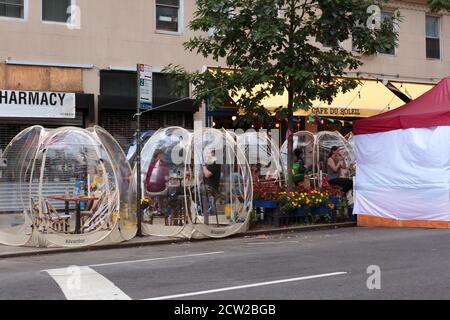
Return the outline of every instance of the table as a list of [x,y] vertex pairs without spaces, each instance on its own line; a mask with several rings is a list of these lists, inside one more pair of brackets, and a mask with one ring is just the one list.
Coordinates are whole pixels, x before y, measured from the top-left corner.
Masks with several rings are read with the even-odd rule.
[[88,202],[98,200],[100,199],[96,197],[79,196],[67,195],[64,195],[60,196],[53,196],[46,198],[50,200],[63,201],[65,202],[65,214],[68,215],[70,214],[69,209],[70,202],[74,202],[76,205],[76,212],[75,219],[76,223],[75,228],[75,233],[77,234],[81,234],[81,201],[85,201]]

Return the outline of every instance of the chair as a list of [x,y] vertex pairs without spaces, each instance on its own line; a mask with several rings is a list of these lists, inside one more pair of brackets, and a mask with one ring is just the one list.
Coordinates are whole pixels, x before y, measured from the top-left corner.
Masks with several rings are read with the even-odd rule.
[[[147,190],[147,195],[152,198],[154,198],[156,203],[155,208],[156,211],[160,210],[161,214],[161,216],[164,216],[165,226],[169,225],[169,219],[167,209],[163,214],[163,209],[165,200],[168,196],[169,190],[168,186],[167,188],[160,192],[148,192]],[[153,224],[153,220],[154,216],[153,213],[150,217],[150,221],[146,222],[147,221],[143,222],[146,223]]]
[[70,226],[68,220],[72,217],[69,215],[62,215],[58,213],[58,212],[50,202],[46,199],[45,202],[47,217],[49,224],[50,229],[51,229],[57,232],[62,232],[67,233],[69,229]]
[[118,191],[116,189],[109,197],[105,191],[103,196],[98,200],[96,210],[92,212],[92,216],[89,220],[85,222],[82,228],[82,233],[86,232],[90,232],[101,228],[105,226],[110,229],[110,227],[108,219],[115,210],[116,212],[116,208],[110,206],[109,200],[115,201],[118,195]]
[[[105,199],[106,195],[106,191],[101,192],[97,191],[94,193],[94,197],[95,197],[99,198],[96,200],[89,201],[87,205],[87,210],[81,211],[81,218],[82,224],[84,224],[89,216],[93,216],[98,209],[100,205]],[[97,197],[97,195],[98,193],[100,193],[101,194]]]
[[170,225],[173,226],[182,226],[188,223],[188,215],[186,214],[186,210],[184,206],[185,204],[184,199],[184,195],[178,195],[177,198],[170,201],[171,206],[173,205],[172,209],[172,213],[170,219]]

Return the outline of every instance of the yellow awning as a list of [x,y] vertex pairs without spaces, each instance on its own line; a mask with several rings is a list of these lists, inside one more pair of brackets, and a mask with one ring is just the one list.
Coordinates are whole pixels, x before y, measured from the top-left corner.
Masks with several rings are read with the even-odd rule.
[[[397,108],[405,104],[405,103],[386,87],[381,81],[365,79],[360,81],[360,84],[354,89],[344,94],[340,93],[336,96],[331,104],[317,100],[313,102],[313,106],[308,110],[299,110],[294,113],[295,116],[304,116],[315,115],[327,117],[361,117],[363,118],[373,116]],[[435,85],[429,84],[425,84],[401,82],[390,81],[396,88],[412,99],[417,98],[432,88]],[[288,95],[286,91],[283,95],[270,96],[262,101],[265,108],[272,112],[281,107],[287,107]],[[245,92],[242,90],[232,97],[235,101]],[[264,85],[259,85],[252,91],[256,93]],[[225,69],[221,72],[234,71]],[[216,68],[208,68],[212,71]]]
[[[335,117],[370,117],[400,107],[406,103],[396,96],[385,86],[381,82],[374,80],[361,80],[361,84],[354,89],[344,94],[341,93],[336,96],[331,104],[317,100],[313,102],[313,107],[308,110],[299,110],[294,113],[295,116],[306,116],[313,115]],[[413,99],[418,97],[433,87],[434,85],[405,83],[393,83],[398,89]],[[281,106],[287,106],[287,93],[281,96],[274,96],[264,100],[263,104],[268,110],[273,111]]]

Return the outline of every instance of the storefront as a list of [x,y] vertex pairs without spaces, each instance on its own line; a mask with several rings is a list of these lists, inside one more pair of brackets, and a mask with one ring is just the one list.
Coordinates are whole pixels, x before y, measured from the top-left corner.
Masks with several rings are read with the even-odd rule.
[[[385,81],[370,79],[359,79],[359,84],[356,88],[345,93],[340,93],[336,96],[331,104],[317,100],[312,102],[312,107],[307,110],[298,110],[294,112],[294,131],[306,130],[315,133],[321,131],[338,131],[344,136],[352,131],[353,121],[361,118],[365,118],[393,110],[418,97],[432,88],[432,84],[413,83],[390,81]],[[272,96],[265,99],[262,102],[266,109],[272,112],[287,104],[287,92],[284,95]],[[282,128],[282,136],[284,136],[287,126],[287,121],[280,121],[277,125]]]
[[[137,99],[136,92],[136,72],[128,71],[101,70],[100,75],[99,120],[99,124],[114,136],[124,150],[130,142],[136,130],[136,103]],[[153,105],[157,110],[143,113],[141,120],[141,130],[144,132],[150,130],[156,130],[163,127],[178,126],[188,129],[193,129],[194,124],[193,117],[194,113],[199,109],[193,105],[193,100],[184,98],[188,97],[188,85],[186,88],[186,94],[180,95],[175,95],[171,92],[170,81],[162,73],[153,73]]]
[[74,68],[44,67],[36,66],[9,65],[0,64],[0,149],[4,149],[12,139],[22,130],[33,125],[41,125],[48,128],[54,128],[64,126],[86,127],[95,123],[94,94],[82,94],[82,70]]

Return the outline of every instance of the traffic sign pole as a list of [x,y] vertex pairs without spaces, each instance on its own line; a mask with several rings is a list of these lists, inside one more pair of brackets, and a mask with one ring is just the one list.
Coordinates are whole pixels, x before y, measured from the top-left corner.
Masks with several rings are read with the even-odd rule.
[[137,109],[136,118],[137,122],[136,127],[136,152],[137,190],[137,225],[138,223],[137,230],[137,235],[142,238],[142,209],[141,202],[142,194],[141,185],[142,181],[141,172],[141,122],[140,124],[141,116],[141,70],[141,66],[139,63],[137,66]]

